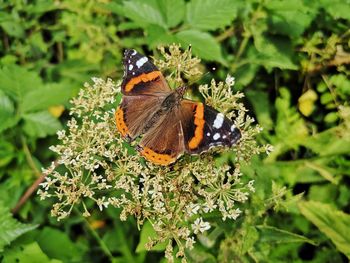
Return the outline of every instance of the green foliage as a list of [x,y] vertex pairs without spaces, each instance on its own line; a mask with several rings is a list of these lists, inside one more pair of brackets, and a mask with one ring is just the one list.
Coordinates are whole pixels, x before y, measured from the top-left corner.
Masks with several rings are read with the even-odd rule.
[[349,249],[350,238],[348,234],[350,230],[350,215],[344,213],[328,205],[321,203],[313,201],[307,202],[301,202],[299,205],[302,214],[320,229],[324,234],[328,236],[340,251],[350,258],[350,247]]
[[29,225],[23,224],[14,219],[11,214],[1,201],[0,206],[0,252],[3,252],[6,245],[8,245],[14,240],[25,233],[34,229],[38,227],[38,225]]
[[[235,89],[241,90],[246,96],[246,105],[264,131],[258,139],[259,144],[272,144],[275,150],[268,156],[253,159],[251,165],[242,165],[243,181],[255,180],[255,192],[244,206],[244,213],[239,220],[222,222],[217,214],[213,214],[207,219],[213,226],[206,235],[198,235],[193,250],[184,251],[191,261],[224,262],[283,262],[287,260],[295,262],[345,262],[349,257],[348,245],[350,189],[349,185],[350,167],[350,83],[349,79],[350,49],[350,0],[323,0],[319,1],[287,0],[251,0],[245,1],[213,0],[185,0],[51,1],[34,0],[30,1],[0,1],[0,195],[2,199],[0,218],[0,262],[107,262],[157,262],[162,260],[166,244],[148,252],[144,247],[148,236],[153,237],[155,233],[146,221],[139,234],[135,220],[120,222],[120,210],[116,209],[101,212],[89,202],[83,203],[91,213],[89,221],[83,221],[73,209],[71,217],[58,223],[49,216],[50,203],[41,201],[35,196],[28,199],[13,219],[8,211],[41,174],[41,167],[48,167],[56,157],[47,148],[57,142],[54,133],[66,125],[70,99],[75,95],[82,84],[94,76],[121,79],[123,72],[121,61],[124,48],[133,48],[148,55],[160,56],[156,46],[180,42],[185,50],[190,43],[193,53],[203,60],[198,69],[205,73],[203,79],[190,78],[191,96],[196,97],[198,84],[209,83],[208,79],[224,80],[228,73],[236,79]],[[217,164],[232,163],[234,157],[230,152],[216,157]]]

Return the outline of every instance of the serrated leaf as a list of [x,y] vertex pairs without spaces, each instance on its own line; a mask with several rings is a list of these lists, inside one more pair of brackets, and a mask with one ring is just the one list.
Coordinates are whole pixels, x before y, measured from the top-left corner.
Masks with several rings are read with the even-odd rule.
[[[52,263],[58,263],[62,262],[62,261],[54,259],[49,259],[47,255],[46,256],[40,248],[37,242],[31,242],[33,243],[21,245],[17,247],[15,247],[8,251],[4,254],[3,263],[13,263],[13,262],[32,263],[45,262]],[[62,246],[61,251],[63,248]]]
[[38,227],[38,225],[35,225],[23,224],[13,218],[8,208],[7,209],[1,201],[0,203],[0,252],[4,251],[4,246],[8,245],[14,240],[23,234],[34,229]]
[[350,215],[336,209],[330,205],[318,202],[312,201],[304,201],[299,203],[299,207],[302,214],[310,221],[317,226],[319,230],[325,234],[336,245],[337,249],[346,255],[350,260],[350,234]]
[[182,31],[176,34],[176,37],[182,45],[186,47],[191,44],[193,53],[199,57],[205,59],[220,62],[224,64],[225,62],[222,56],[221,48],[218,42],[208,33],[195,30],[185,30],[187,31]]
[[320,7],[321,7],[334,18],[337,19],[341,18],[345,19],[350,20],[350,1],[348,0],[320,0],[319,3]]
[[152,48],[155,48],[160,45],[169,45],[175,42],[176,42],[176,40],[175,36],[171,34],[166,30],[163,28],[156,25],[152,25],[147,28],[147,41],[148,45]]
[[25,32],[23,27],[19,21],[11,20],[9,21],[5,21],[0,23],[0,27],[2,27],[5,32],[9,35],[15,37],[21,38],[24,36],[24,32]]
[[62,127],[59,121],[55,118],[47,111],[43,111],[39,112],[26,114],[23,117],[24,121],[25,121],[24,125],[24,129],[25,131],[29,136],[42,138],[51,135],[55,134],[58,130],[62,129]]
[[224,0],[191,0],[187,5],[186,23],[193,28],[205,30],[213,30],[224,27],[232,22],[236,16],[238,8],[240,1]]
[[[338,138],[338,130],[330,129],[325,131],[306,138],[302,143],[306,147],[312,149],[312,151],[322,156],[327,156],[344,154],[348,154],[350,151],[350,141],[346,138]],[[336,140],[333,138],[337,138]]]
[[313,245],[317,244],[312,240],[300,235],[284,230],[271,226],[267,226],[260,225],[255,227],[259,230],[260,238],[260,242],[277,243],[294,243],[305,242],[309,243]]
[[8,96],[5,95],[3,91],[0,90],[0,132],[6,129],[15,125],[17,121],[16,120],[15,111],[13,103]]
[[31,72],[23,68],[16,65],[10,65],[12,66],[7,66],[0,69],[0,90],[4,91],[5,94],[9,96],[13,99],[17,101],[21,101],[24,95],[30,91],[44,86],[41,79],[36,72]]
[[[78,247],[70,240],[67,234],[56,229],[48,227],[45,227],[40,233],[36,239],[38,243],[43,251],[47,255],[51,258],[59,259],[65,262],[70,261],[78,262],[81,261],[82,253]],[[61,248],[64,247],[64,250]]]
[[168,27],[173,27],[177,25],[184,19],[185,13],[186,8],[184,0],[159,0],[158,3],[161,11],[165,19],[165,21]]
[[254,43],[257,50],[256,58],[251,59],[252,62],[257,63],[263,65],[266,69],[270,70],[275,67],[282,69],[286,69],[297,70],[298,66],[292,60],[294,53],[290,44],[290,42],[283,38],[273,37],[268,36],[263,34],[261,35],[259,34],[254,36]]
[[[146,251],[145,245],[148,241],[149,243],[149,238],[154,238],[158,236],[150,223],[151,222],[146,221],[143,226],[141,231],[140,240],[137,246],[136,251],[138,253],[145,251]],[[166,247],[166,243],[161,243],[159,244],[158,244],[151,249],[151,251],[164,251]]]
[[23,97],[22,110],[24,112],[37,111],[46,109],[51,106],[56,105],[63,104],[69,100],[73,96],[74,92],[69,85],[63,83],[57,84],[59,83],[46,84],[43,88],[33,90],[29,92]]
[[258,241],[259,237],[258,231],[257,231],[255,227],[251,226],[245,226],[243,230],[242,237],[243,239],[242,244],[241,251],[240,251],[242,255],[246,253],[251,250],[256,242]]
[[0,140],[0,167],[4,167],[5,166],[16,156],[15,149],[15,148],[12,143],[9,142],[4,140]]
[[159,25],[160,26],[165,28],[166,24],[162,15],[160,11],[150,4],[146,2],[134,1],[125,1],[123,7],[123,15],[129,18],[139,24],[140,27],[146,27],[151,24]]
[[268,16],[270,27],[273,32],[283,34],[288,36],[297,37],[301,35],[311,23],[317,12],[312,9],[307,7],[302,0],[290,0],[286,2],[281,1],[277,0],[273,0],[267,2],[266,7],[269,12]]

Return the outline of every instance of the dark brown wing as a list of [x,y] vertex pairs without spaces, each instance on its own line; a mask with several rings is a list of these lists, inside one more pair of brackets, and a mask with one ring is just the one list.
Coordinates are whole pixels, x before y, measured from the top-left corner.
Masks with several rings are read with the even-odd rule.
[[123,99],[121,104],[118,108],[115,115],[117,128],[123,137],[131,141],[142,134],[144,128],[154,113],[158,111],[164,99],[172,92],[162,74],[148,58],[138,53],[134,50],[126,50],[123,59],[125,73],[124,76],[122,86]]
[[231,121],[222,114],[211,107],[200,102],[195,102],[187,100],[181,101],[180,113],[183,130],[186,151],[191,154],[196,154],[205,151],[214,146],[226,146],[230,147],[240,139],[241,135],[240,131],[235,126],[232,121]]
[[179,117],[178,112],[178,108],[176,107],[166,115],[161,116],[159,122],[147,132],[142,139],[137,149],[143,157],[145,157],[147,160],[159,165],[168,165],[176,161],[177,159],[185,150],[182,124]]
[[122,85],[122,92],[124,95],[133,96],[145,95],[154,96],[162,96],[160,94],[172,92],[168,85],[163,75],[158,69],[147,57],[140,54],[134,50],[126,50],[124,53],[123,63],[124,65],[124,75]]
[[123,137],[131,141],[142,134],[144,128],[154,113],[160,109],[161,104],[165,97],[163,96],[148,96],[143,95],[139,96],[124,96],[122,102],[116,111],[115,115],[117,128]]

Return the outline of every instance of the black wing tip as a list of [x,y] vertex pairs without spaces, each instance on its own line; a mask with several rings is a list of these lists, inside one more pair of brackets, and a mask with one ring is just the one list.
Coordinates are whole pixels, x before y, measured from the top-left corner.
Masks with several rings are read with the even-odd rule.
[[129,58],[138,54],[140,55],[140,53],[134,49],[125,49],[124,52],[124,59],[127,58]]

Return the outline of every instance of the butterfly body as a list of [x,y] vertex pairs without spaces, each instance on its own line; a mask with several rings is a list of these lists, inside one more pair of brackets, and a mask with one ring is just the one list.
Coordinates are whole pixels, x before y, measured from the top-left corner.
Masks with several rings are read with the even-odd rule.
[[168,165],[176,160],[182,153],[186,152],[190,154],[198,154],[215,146],[228,146],[230,147],[240,139],[241,133],[229,119],[211,107],[202,103],[183,99],[183,95],[185,91],[185,87],[180,87],[174,90],[171,90],[162,74],[148,58],[140,54],[134,50],[126,50],[124,54],[124,61],[125,73],[122,86],[123,99],[115,114],[117,129],[124,138],[130,142],[142,135],[142,139],[136,148],[144,158],[156,164],[163,165]]

